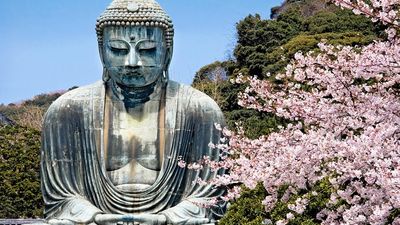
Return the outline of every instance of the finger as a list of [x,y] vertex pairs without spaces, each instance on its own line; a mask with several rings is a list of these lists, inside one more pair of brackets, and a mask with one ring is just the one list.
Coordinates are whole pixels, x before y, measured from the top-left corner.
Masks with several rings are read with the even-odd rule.
[[[97,214],[95,218],[95,222],[99,224],[111,223],[115,223],[119,225],[123,225],[123,222],[133,222],[134,220],[134,216],[130,214],[125,215],[107,214]],[[121,224],[118,223],[121,222]]]
[[74,225],[74,223],[73,222],[69,220],[64,220],[52,219],[47,222],[51,225]]
[[135,215],[135,222],[143,223],[156,224],[166,224],[167,220],[165,216],[164,215],[152,214],[137,214],[139,215]]
[[203,218],[199,219],[191,219],[186,223],[189,225],[202,225],[209,224],[210,220],[207,218]]
[[101,224],[113,222],[114,223],[118,223],[120,220],[121,215],[120,217],[120,215],[106,214],[99,214],[95,216],[95,222]]
[[136,220],[136,216],[132,214],[124,214],[126,215],[121,215],[121,221],[126,222],[134,222]]

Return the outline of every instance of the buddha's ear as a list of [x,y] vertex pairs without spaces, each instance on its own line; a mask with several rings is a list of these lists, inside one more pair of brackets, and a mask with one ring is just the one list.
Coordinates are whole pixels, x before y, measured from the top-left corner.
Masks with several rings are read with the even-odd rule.
[[100,44],[98,44],[98,49],[101,62],[103,65],[104,67],[104,51],[103,44],[98,43]]
[[164,71],[168,71],[169,66],[172,58],[173,51],[173,47],[171,46],[172,47],[167,47],[166,52],[166,54],[164,64]]
[[105,66],[104,63],[104,54],[103,49],[104,49],[102,44],[99,44],[98,47],[100,59],[103,66],[103,74],[102,79],[105,83],[106,82],[110,79],[108,72],[108,71]]

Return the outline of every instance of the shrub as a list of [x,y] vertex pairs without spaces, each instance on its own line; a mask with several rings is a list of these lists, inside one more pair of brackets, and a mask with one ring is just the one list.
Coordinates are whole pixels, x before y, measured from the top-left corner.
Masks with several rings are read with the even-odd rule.
[[0,126],[0,201],[0,218],[29,218],[42,217],[43,207],[42,197],[40,187],[40,178],[39,174],[40,162],[40,132],[31,128],[16,126]]

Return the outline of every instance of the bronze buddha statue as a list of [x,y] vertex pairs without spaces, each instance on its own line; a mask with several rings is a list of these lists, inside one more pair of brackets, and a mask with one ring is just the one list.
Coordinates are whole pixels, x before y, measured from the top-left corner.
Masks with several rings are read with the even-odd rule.
[[220,138],[220,131],[215,129],[214,124],[224,124],[223,116],[217,104],[206,95],[190,87],[169,80],[168,71],[173,49],[173,26],[170,18],[154,0],[114,0],[97,22],[97,30],[100,54],[104,69],[102,81],[70,91],[62,96],[50,106],[44,121],[41,161],[42,189],[45,202],[45,219],[52,224],[212,224],[224,211],[224,206],[217,206],[206,208],[199,206],[211,198],[220,196],[223,191],[210,185],[202,186],[196,183],[197,179],[210,180],[224,171],[213,171],[207,167],[199,171],[179,167],[177,161],[181,158],[188,162],[194,162],[207,155],[213,160],[219,160],[219,152],[208,147],[209,142],[217,143]]

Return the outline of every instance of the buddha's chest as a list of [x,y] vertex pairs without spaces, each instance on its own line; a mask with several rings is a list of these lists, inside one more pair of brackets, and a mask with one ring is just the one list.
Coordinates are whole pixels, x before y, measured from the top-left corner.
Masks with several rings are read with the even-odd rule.
[[129,114],[124,112],[120,112],[113,120],[111,131],[111,137],[110,142],[123,146],[125,151],[133,152],[138,151],[144,154],[157,154],[151,146],[155,147],[158,137],[158,131],[159,127],[158,120],[158,114],[156,113],[146,114],[138,118]]
[[160,170],[161,166],[159,147],[159,115],[157,110],[153,110],[139,115],[121,111],[117,112],[113,112],[109,122],[109,127],[107,137],[107,145],[105,157],[106,163],[106,168],[115,184],[137,183],[144,184],[152,184],[155,180]]

